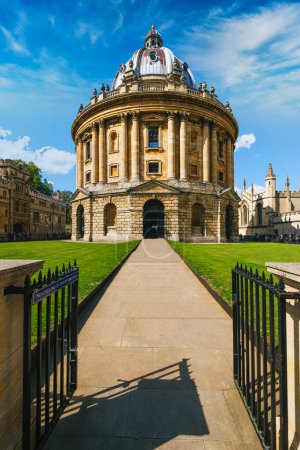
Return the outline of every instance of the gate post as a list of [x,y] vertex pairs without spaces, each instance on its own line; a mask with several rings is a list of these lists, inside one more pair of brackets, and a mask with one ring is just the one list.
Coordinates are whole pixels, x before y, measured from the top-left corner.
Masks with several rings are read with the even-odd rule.
[[[27,275],[32,275],[43,267],[43,261],[17,260],[0,260],[0,331],[1,347],[0,354],[1,376],[2,389],[0,395],[0,447],[7,450],[18,449],[22,447],[22,420],[24,399],[23,398],[23,361],[24,339],[24,282]],[[31,424],[29,414],[29,427]]]

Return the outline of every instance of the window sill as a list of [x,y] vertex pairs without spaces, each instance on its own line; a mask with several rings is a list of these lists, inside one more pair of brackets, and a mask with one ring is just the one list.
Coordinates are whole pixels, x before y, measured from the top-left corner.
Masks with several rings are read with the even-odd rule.
[[110,149],[108,153],[110,154],[119,153],[119,149],[115,150],[112,151]]
[[164,149],[161,147],[145,147],[145,151],[148,152],[164,152]]
[[152,173],[146,172],[146,175],[151,176],[160,176],[163,174],[161,173],[156,173],[150,172]]
[[86,159],[85,162],[86,163],[91,162],[92,161],[91,157],[90,159]]

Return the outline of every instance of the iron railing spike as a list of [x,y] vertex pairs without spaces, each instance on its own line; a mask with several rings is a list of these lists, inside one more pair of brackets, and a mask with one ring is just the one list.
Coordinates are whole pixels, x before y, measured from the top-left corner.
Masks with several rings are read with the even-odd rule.
[[264,283],[265,281],[265,273],[263,270],[262,275],[262,277],[261,278]]
[[27,274],[25,280],[25,284],[24,282],[25,286],[25,287],[29,287],[31,285],[30,278],[29,274]]
[[39,271],[38,278],[38,282],[41,283],[42,283],[43,278],[42,273],[43,272]]
[[284,291],[285,289],[285,284],[282,278],[279,279],[278,288],[279,290]]
[[77,262],[75,258],[74,261],[74,267],[77,267]]
[[270,284],[272,287],[274,283],[272,274],[271,274],[269,279],[270,283]]

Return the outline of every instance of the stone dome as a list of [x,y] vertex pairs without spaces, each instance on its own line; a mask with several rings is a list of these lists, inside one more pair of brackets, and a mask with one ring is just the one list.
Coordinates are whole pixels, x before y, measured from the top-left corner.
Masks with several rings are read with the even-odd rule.
[[152,76],[165,78],[175,72],[180,76],[183,83],[192,88],[196,87],[193,75],[186,62],[184,62],[175,56],[169,48],[163,46],[163,41],[159,32],[158,32],[153,25],[148,34],[146,35],[143,48],[136,50],[131,59],[125,64],[121,64],[112,84],[112,90],[117,89],[122,83],[125,77],[127,71],[133,69],[137,77]]

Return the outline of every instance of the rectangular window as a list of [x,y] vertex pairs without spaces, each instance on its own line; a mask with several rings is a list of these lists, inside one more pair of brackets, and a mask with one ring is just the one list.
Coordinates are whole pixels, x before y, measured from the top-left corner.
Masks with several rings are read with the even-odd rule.
[[39,223],[40,219],[40,215],[39,212],[34,212],[33,215],[33,219],[34,223]]
[[149,161],[148,164],[148,169],[147,173],[150,174],[159,174],[161,173],[160,166],[160,162]]
[[149,128],[149,147],[153,147],[155,148],[159,147],[158,136],[158,128]]
[[90,183],[91,179],[91,172],[87,172],[86,175],[86,183]]
[[116,164],[112,164],[114,165],[110,165],[110,177],[118,177],[119,175],[118,165]]
[[91,154],[90,141],[86,143],[86,160],[90,160],[91,158]]
[[219,182],[223,183],[224,181],[224,173],[223,172],[219,172],[218,177]]
[[193,176],[198,176],[198,165],[195,164],[191,164],[190,169],[190,175]]

